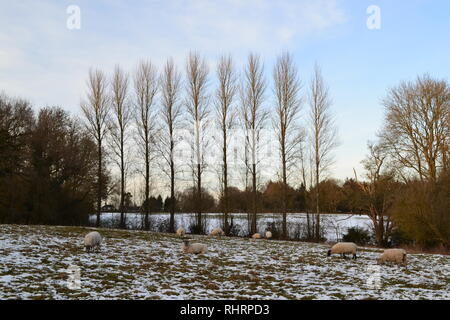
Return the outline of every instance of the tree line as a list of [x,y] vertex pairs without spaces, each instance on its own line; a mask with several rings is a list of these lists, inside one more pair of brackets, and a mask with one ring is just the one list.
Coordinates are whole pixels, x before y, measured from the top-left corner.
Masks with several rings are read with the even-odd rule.
[[[309,239],[319,241],[322,233],[321,212],[348,212],[369,215],[378,245],[386,244],[394,235],[424,244],[449,244],[449,100],[449,82],[425,75],[390,89],[384,99],[385,121],[377,136],[377,141],[369,143],[367,157],[362,160],[364,171],[342,182],[330,178],[334,149],[338,146],[337,131],[332,112],[332,100],[319,66],[315,66],[313,76],[307,85],[303,84],[291,54],[286,52],[277,57],[271,79],[267,79],[263,61],[258,54],[250,54],[240,71],[230,55],[221,56],[212,73],[206,60],[198,52],[190,52],[186,59],[183,73],[170,58],[159,68],[149,61],[140,61],[129,74],[117,65],[111,75],[97,69],[89,69],[86,92],[81,105],[83,120],[72,116],[60,108],[42,108],[36,116],[28,102],[3,95],[0,100],[0,128],[2,157],[0,171],[0,222],[70,224],[87,224],[88,213],[96,212],[96,225],[100,226],[101,206],[117,194],[121,228],[126,226],[126,208],[130,200],[130,176],[142,176],[142,198],[135,200],[142,211],[145,229],[149,229],[151,212],[158,208],[169,212],[169,232],[175,232],[175,212],[194,212],[196,216],[196,232],[202,233],[204,213],[212,210],[223,212],[223,230],[229,234],[231,212],[247,212],[249,219],[250,233],[256,232],[258,215],[265,212],[281,213],[282,220],[282,238],[288,238],[287,215],[291,212],[307,212],[306,227]],[[261,178],[267,171],[263,149],[266,142],[263,137],[266,132],[270,132],[276,156],[269,161],[276,163],[276,169],[269,179]],[[155,198],[155,184],[162,181],[167,194],[165,201]],[[219,160],[213,163],[209,162],[207,154],[214,146]],[[180,156],[183,142],[190,151]],[[212,192],[211,176],[218,191]],[[244,133],[236,138],[236,129]]]
[[[281,211],[283,218],[283,234],[287,239],[288,186],[301,178],[296,174],[302,170],[304,180],[306,171],[305,146],[310,136],[312,146],[310,155],[314,163],[311,169],[314,173],[310,183],[318,185],[332,162],[331,152],[336,145],[336,132],[331,111],[331,97],[317,65],[307,93],[302,94],[302,84],[292,55],[286,52],[278,56],[272,75],[271,86],[266,79],[263,60],[256,54],[250,54],[241,71],[238,71],[231,56],[222,56],[218,61],[215,72],[210,72],[206,59],[196,52],[190,52],[186,59],[184,73],[180,72],[172,59],[168,59],[160,71],[149,61],[141,61],[130,75],[117,66],[109,78],[103,71],[91,69],[88,77],[86,97],[81,109],[87,122],[87,128],[97,146],[97,190],[96,197],[97,225],[100,224],[105,143],[109,140],[115,142],[110,146],[120,174],[120,202],[119,206],[121,226],[125,224],[125,209],[123,205],[126,190],[129,138],[141,155],[136,159],[141,165],[144,183],[143,211],[147,227],[150,211],[148,207],[151,185],[151,169],[157,165],[170,192],[170,215],[169,232],[175,232],[174,215],[177,207],[176,194],[181,171],[188,172],[192,183],[192,207],[197,217],[196,230],[201,231],[205,201],[209,200],[206,191],[205,176],[214,172],[217,178],[224,217],[224,232],[228,233],[230,202],[229,196],[230,188],[230,175],[231,140],[236,128],[242,129],[244,133],[239,146],[233,146],[242,150],[241,162],[242,190],[249,191],[250,205],[245,208],[250,214],[251,232],[256,232],[258,214],[262,210],[260,197],[262,164],[263,130],[272,130],[276,139],[280,180],[283,186]],[[186,130],[185,141],[189,146],[188,160],[181,164],[175,159],[180,143],[177,132],[182,129]],[[316,192],[316,203],[315,216],[308,217],[313,236],[319,239],[320,221],[319,192]],[[207,161],[207,152],[214,143],[217,148],[221,160],[213,164]],[[307,96],[309,110],[302,112],[303,95]],[[309,128],[301,122],[309,117]],[[212,126],[216,132],[211,139]]]

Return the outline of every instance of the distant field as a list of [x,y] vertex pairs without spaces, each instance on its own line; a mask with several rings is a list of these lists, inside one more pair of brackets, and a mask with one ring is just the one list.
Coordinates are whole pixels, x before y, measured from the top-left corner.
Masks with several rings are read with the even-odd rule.
[[[239,238],[228,238],[216,239],[199,236],[192,236],[197,240],[207,244],[209,249],[208,254],[196,256],[183,254],[180,248],[181,240],[173,235],[133,231],[110,230],[104,229],[99,230],[106,240],[99,253],[85,253],[83,246],[83,237],[91,228],[0,225],[0,299],[409,299],[450,299],[450,257],[442,255],[410,254],[408,267],[382,266],[378,269],[374,261],[382,250],[364,249],[359,253],[359,260],[345,260],[337,256],[326,258],[327,245],[264,240],[256,241]],[[68,288],[69,270],[80,270],[80,288]],[[377,274],[379,270],[379,286],[370,286],[366,280]]]
[[[328,241],[339,241],[346,232],[349,227],[360,227],[366,229],[371,229],[372,224],[368,216],[364,215],[338,214],[321,214],[321,221],[325,236]],[[268,223],[277,222],[281,225],[282,215],[278,213],[264,213],[258,215],[257,232],[264,233],[268,228]],[[306,225],[306,213],[289,213],[287,218],[289,234],[294,235],[299,227]],[[248,230],[248,225],[247,214],[243,213],[234,213],[229,215],[233,217],[233,223],[239,227],[239,236],[243,236],[247,234]],[[139,213],[126,213],[127,228],[131,229],[142,229],[143,215]],[[116,212],[104,212],[101,216],[101,226],[114,226],[119,224],[120,214]],[[222,222],[222,215],[217,213],[204,213],[205,221],[208,230],[221,226]],[[194,213],[177,213],[175,216],[175,223],[189,231],[189,226],[195,217]],[[169,213],[155,213],[150,216],[153,226],[152,231],[157,231],[157,226],[160,222],[169,219]],[[95,225],[96,215],[90,215],[90,222]]]

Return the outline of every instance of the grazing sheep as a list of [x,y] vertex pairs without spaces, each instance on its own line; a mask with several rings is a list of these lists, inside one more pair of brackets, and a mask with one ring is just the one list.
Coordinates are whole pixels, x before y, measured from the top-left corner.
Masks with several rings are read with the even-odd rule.
[[272,233],[270,231],[266,231],[265,236],[267,239],[268,239],[272,238]]
[[182,251],[185,253],[201,254],[205,254],[207,251],[207,246],[204,244],[200,243],[196,243],[190,244],[190,240],[189,239],[185,239],[183,240]]
[[176,235],[181,237],[185,235],[185,229],[183,228],[178,228],[176,232]]
[[353,259],[357,258],[356,254],[357,248],[356,244],[355,244],[351,242],[339,242],[332,246],[330,250],[328,250],[327,255],[329,256],[332,254],[340,254],[345,258],[346,258],[346,254],[353,254]]
[[261,234],[260,233],[256,233],[252,235],[252,238],[255,239],[261,239]]
[[97,231],[94,231],[87,234],[84,239],[84,245],[87,252],[91,252],[90,251],[95,249],[99,249],[102,241],[102,237],[101,236]]
[[224,233],[222,229],[220,228],[215,228],[210,232],[209,236],[220,236],[224,235]]
[[394,263],[406,265],[406,258],[407,254],[405,250],[403,249],[386,249],[379,257],[377,260],[378,265],[379,264],[383,264],[386,262],[394,262]]

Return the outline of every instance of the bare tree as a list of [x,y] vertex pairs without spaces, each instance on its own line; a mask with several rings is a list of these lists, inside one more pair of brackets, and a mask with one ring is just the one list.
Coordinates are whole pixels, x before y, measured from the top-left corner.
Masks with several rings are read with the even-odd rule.
[[145,182],[144,193],[144,227],[147,231],[150,225],[149,220],[149,214],[150,210],[149,206],[150,184],[150,171],[152,148],[154,141],[155,122],[154,124],[155,112],[154,100],[158,90],[158,83],[157,70],[150,61],[141,61],[138,65],[134,74],[134,103],[137,132],[137,144],[144,159],[144,178]]
[[301,138],[298,145],[298,161],[296,164],[300,173],[300,183],[306,188],[308,187],[307,172],[307,164],[308,166],[307,159],[308,156],[307,151],[308,151],[305,145],[307,142],[307,135],[306,130],[307,129],[303,128],[301,133],[300,131]]
[[390,153],[400,169],[407,169],[419,177],[421,181],[436,181],[439,171],[446,171],[449,165],[450,127],[450,84],[446,81],[433,79],[425,74],[414,82],[403,82],[397,87],[391,89],[383,102],[386,109],[386,124],[381,135],[383,144],[389,147]]
[[237,88],[237,80],[232,58],[231,56],[222,56],[217,66],[217,76],[219,83],[218,89],[216,90],[215,109],[216,121],[221,132],[221,137],[219,138],[222,154],[221,172],[220,176],[221,184],[221,190],[223,202],[224,224],[224,231],[227,236],[229,233],[229,226],[228,215],[229,211],[228,194],[228,181],[229,177],[228,166],[228,155],[230,139],[230,132],[234,125],[236,113],[234,107],[234,100]]
[[90,69],[87,84],[87,100],[81,103],[81,109],[87,121],[87,129],[94,139],[97,145],[97,208],[96,227],[100,226],[100,218],[101,208],[102,192],[104,188],[103,173],[104,170],[103,165],[104,159],[103,144],[107,130],[107,123],[109,111],[109,102],[107,88],[107,79],[103,71]]
[[395,195],[395,190],[399,188],[395,180],[395,176],[393,170],[387,169],[388,155],[387,150],[383,145],[379,144],[369,143],[369,154],[362,162],[366,172],[367,182],[358,182],[355,170],[355,180],[363,193],[361,208],[367,215],[371,219],[376,239],[378,245],[382,246],[386,246],[392,231],[393,224],[391,219],[390,210],[394,203]]
[[112,78],[111,85],[111,94],[112,118],[110,123],[110,127],[112,146],[112,150],[116,157],[116,162],[118,165],[120,172],[120,202],[119,206],[120,216],[120,228],[126,228],[125,215],[125,208],[124,203],[126,191],[127,156],[126,148],[127,148],[126,144],[128,136],[128,131],[131,118],[131,110],[128,98],[128,75],[117,65],[115,68]]
[[[243,95],[242,86],[239,87],[240,95],[240,104],[237,111],[238,116],[236,120],[238,123],[239,128],[244,128],[243,135],[240,135],[238,145],[234,149],[235,156],[236,160],[238,153],[243,163],[238,167],[241,184],[243,188],[244,192],[245,213],[247,214],[247,229],[248,233],[251,233],[253,216],[252,210],[250,210],[249,206],[251,199],[249,192],[251,188],[250,169],[250,158],[249,139],[248,135],[249,131],[248,127],[250,123],[246,119],[246,113],[245,115],[246,108],[243,107],[242,103],[243,99]],[[239,146],[243,145],[242,154],[238,151]]]
[[[307,147],[308,139],[306,128],[302,128],[302,132],[299,133],[301,136],[298,147],[298,154],[294,167],[299,171],[300,188],[302,185],[306,192],[312,184],[311,171],[311,159],[309,151]],[[306,207],[306,236],[308,239],[312,239],[312,226],[311,215],[305,202]],[[305,191],[305,201],[307,200],[307,194]]]
[[171,58],[165,64],[160,80],[161,88],[161,104],[162,108],[161,113],[162,121],[162,125],[158,150],[164,161],[164,166],[163,170],[170,180],[170,209],[169,232],[175,232],[175,220],[174,216],[175,212],[175,189],[176,175],[175,152],[178,141],[175,136],[176,130],[180,128],[182,117],[182,110],[180,101],[181,81],[181,76]]
[[245,156],[247,168],[252,180],[252,218],[250,226],[250,232],[255,233],[257,229],[257,195],[259,168],[260,161],[258,155],[260,148],[261,132],[268,117],[268,112],[263,107],[266,84],[264,78],[263,66],[258,55],[254,54],[250,54],[244,70],[244,77],[241,92],[241,114],[246,132],[246,154]]
[[288,175],[292,166],[298,158],[298,149],[301,144],[303,138],[303,134],[298,125],[299,116],[301,104],[299,93],[301,86],[296,67],[289,53],[283,53],[277,60],[273,74],[274,88],[276,100],[276,115],[274,121],[274,125],[279,145],[279,150],[281,165],[281,176],[283,184],[283,197],[282,201],[283,205],[282,212],[283,217],[282,228],[282,234],[283,238],[287,238],[287,208],[288,196],[287,192],[288,182]]
[[192,139],[191,143],[192,159],[191,168],[197,194],[196,198],[197,224],[198,232],[202,232],[203,228],[202,223],[202,174],[206,168],[205,155],[205,151],[208,142],[206,134],[207,120],[209,114],[207,88],[208,80],[207,81],[208,72],[208,68],[205,60],[201,58],[199,54],[191,52],[187,58],[186,69],[187,78],[186,89],[186,102],[188,120],[190,124],[192,132]]
[[314,237],[318,242],[320,239],[320,219],[319,196],[319,188],[322,176],[329,169],[333,162],[332,151],[337,145],[337,128],[335,127],[334,120],[330,112],[330,108],[332,104],[329,93],[329,90],[322,77],[320,67],[316,65],[310,86],[309,101],[310,111],[312,152],[314,165],[315,192],[316,211]]

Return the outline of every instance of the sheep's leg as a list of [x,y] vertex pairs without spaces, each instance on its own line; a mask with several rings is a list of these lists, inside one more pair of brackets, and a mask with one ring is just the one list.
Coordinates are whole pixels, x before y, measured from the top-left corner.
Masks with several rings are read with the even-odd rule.
[[353,253],[353,259],[356,260],[357,258],[356,252],[354,255]]

